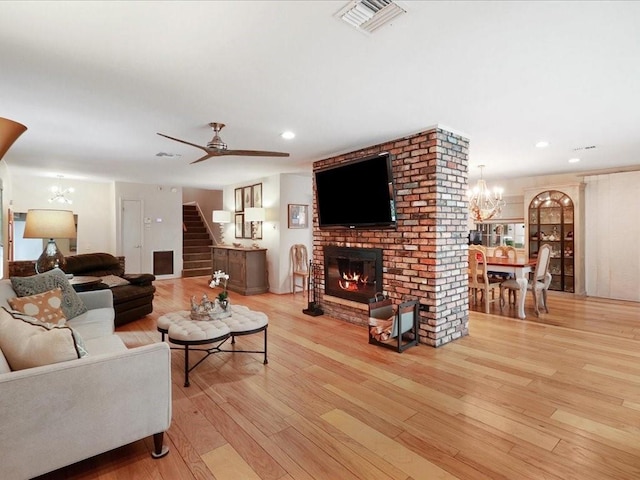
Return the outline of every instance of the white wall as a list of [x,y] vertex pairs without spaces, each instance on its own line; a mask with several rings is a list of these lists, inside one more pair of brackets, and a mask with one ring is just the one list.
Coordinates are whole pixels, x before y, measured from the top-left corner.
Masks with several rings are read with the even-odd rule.
[[[288,229],[288,204],[309,204],[309,215],[312,210],[312,175],[288,174],[283,174],[274,176],[258,178],[246,183],[225,187],[223,197],[223,209],[234,212],[235,206],[235,189],[258,183],[262,183],[263,206],[266,210],[266,220],[263,224],[263,239],[257,241],[260,247],[267,249],[267,261],[270,292],[280,294],[291,292],[289,266],[289,247],[295,243],[304,243],[311,253],[312,239],[312,230],[311,225],[306,229]],[[252,240],[235,238],[235,227],[232,222],[225,230],[225,238],[228,243],[237,242],[247,247],[252,245]]]
[[[141,200],[143,210],[142,261],[141,266],[142,272],[153,273],[153,253],[157,251],[172,251],[174,270],[172,275],[159,275],[158,278],[177,278],[181,276],[183,262],[182,257],[182,189],[178,187],[157,185],[117,182],[114,188],[114,204],[120,205],[121,200]],[[114,221],[116,227],[117,239],[116,243],[118,255],[122,250],[121,213],[119,208]]]
[[116,253],[114,218],[115,212],[115,206],[113,201],[112,184],[64,179],[64,187],[72,186],[75,191],[67,196],[74,201],[71,205],[52,204],[48,202],[50,195],[50,187],[60,182],[53,178],[19,175],[11,175],[12,188],[9,199],[5,205],[5,211],[9,205],[13,212],[26,212],[30,209],[66,209],[71,210],[78,215],[77,253],[99,252]]
[[584,179],[587,185],[585,199],[587,212],[585,220],[586,240],[585,248],[589,266],[586,272],[587,295],[624,300],[640,301],[640,196],[637,189],[640,184],[640,172],[629,172],[588,177]]
[[[313,201],[313,184],[311,175],[283,174],[281,178],[281,196],[279,209],[281,221],[279,272],[276,285],[272,285],[272,292],[277,293],[291,293],[291,271],[289,251],[293,244],[302,244],[306,245],[310,260],[312,260],[313,232],[312,223]],[[304,229],[296,228],[292,229],[288,228],[288,204],[297,204],[308,205],[308,227]]]

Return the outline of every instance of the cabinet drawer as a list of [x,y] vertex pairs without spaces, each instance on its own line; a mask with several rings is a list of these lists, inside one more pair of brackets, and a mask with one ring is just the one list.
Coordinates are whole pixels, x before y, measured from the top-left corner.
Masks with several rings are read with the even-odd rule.
[[219,259],[226,259],[227,255],[227,250],[223,249],[215,249],[214,247],[214,258]]
[[247,252],[241,251],[235,251],[231,250],[230,252],[229,250],[229,260],[232,261],[244,261],[245,256]]

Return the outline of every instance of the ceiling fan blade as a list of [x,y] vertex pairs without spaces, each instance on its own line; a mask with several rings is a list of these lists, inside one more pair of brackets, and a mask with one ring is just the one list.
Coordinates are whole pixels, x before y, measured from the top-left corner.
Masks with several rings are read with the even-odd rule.
[[199,145],[183,140],[173,137],[160,133],[156,133],[159,135],[172,140],[185,144],[198,148],[208,153],[209,151],[206,147]]
[[190,163],[193,164],[198,163],[208,159],[212,157],[219,156],[221,155],[221,153],[217,151],[209,151],[207,154],[200,158]]
[[268,151],[244,150],[221,150],[220,155],[250,156],[255,156],[278,157],[289,157],[290,155],[289,153]]

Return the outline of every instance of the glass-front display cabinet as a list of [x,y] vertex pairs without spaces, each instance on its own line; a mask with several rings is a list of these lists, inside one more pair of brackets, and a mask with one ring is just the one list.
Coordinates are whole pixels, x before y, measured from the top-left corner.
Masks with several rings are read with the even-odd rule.
[[553,277],[549,289],[566,292],[574,292],[574,237],[575,233],[574,222],[574,203],[568,195],[558,190],[547,190],[536,195],[529,204],[528,213],[529,234],[528,247],[530,257],[536,257],[542,244],[549,244],[551,248],[551,256],[549,271]]

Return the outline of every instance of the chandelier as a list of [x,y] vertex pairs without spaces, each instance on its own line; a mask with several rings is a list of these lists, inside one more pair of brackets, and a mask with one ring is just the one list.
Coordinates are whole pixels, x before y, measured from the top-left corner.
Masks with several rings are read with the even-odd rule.
[[[49,203],[69,204],[68,205],[73,203],[71,199],[67,198],[67,195],[74,192],[74,188],[70,187],[71,188],[64,188],[59,185],[53,185],[50,189],[52,196],[48,200]],[[62,178],[60,175],[58,178]]]
[[488,188],[482,174],[484,165],[479,165],[480,171],[480,178],[474,188],[468,190],[467,194],[469,198],[469,210],[471,218],[474,222],[481,223],[499,215],[505,203],[502,197],[503,192],[503,188],[495,187],[492,192]]

